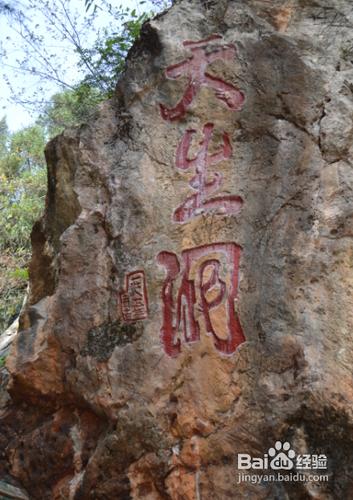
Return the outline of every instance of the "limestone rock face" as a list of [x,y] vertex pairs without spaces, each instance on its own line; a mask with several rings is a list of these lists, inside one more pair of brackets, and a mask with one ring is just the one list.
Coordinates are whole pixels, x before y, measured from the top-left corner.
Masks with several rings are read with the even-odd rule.
[[[353,95],[352,0],[230,0],[208,1],[184,0],[144,26],[141,38],[132,49],[114,98],[102,106],[95,120],[77,130],[69,130],[47,145],[48,193],[45,215],[33,230],[30,296],[20,319],[19,332],[7,362],[6,388],[12,398],[1,411],[1,473],[24,487],[32,499],[168,499],[177,500],[220,499],[353,499],[353,217],[352,180]],[[239,480],[238,453],[262,458],[277,441],[290,444],[296,455],[327,456],[326,481],[253,483]]]

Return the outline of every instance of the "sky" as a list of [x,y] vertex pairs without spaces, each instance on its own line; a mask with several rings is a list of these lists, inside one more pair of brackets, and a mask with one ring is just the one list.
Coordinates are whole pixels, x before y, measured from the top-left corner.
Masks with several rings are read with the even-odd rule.
[[[12,96],[24,99],[31,99],[35,91],[39,91],[40,96],[49,99],[51,95],[60,91],[60,87],[53,82],[44,85],[35,77],[29,73],[23,73],[18,69],[23,67],[22,61],[26,56],[20,34],[15,31],[16,23],[10,18],[0,14],[0,55],[5,49],[7,57],[0,56],[0,120],[5,114],[10,131],[15,131],[25,126],[32,125],[38,115],[35,109],[13,102]],[[77,63],[78,60],[68,42],[52,38],[50,20],[43,18],[38,8],[27,9],[31,0],[18,0],[26,17],[26,21],[31,27],[36,36],[42,37],[44,44],[48,50],[58,58],[58,66],[61,74],[65,75],[65,81],[71,84],[80,80]],[[76,19],[73,27],[78,28],[82,22],[85,12],[85,0],[55,0],[59,4],[63,2],[64,6]],[[94,18],[94,27],[90,31],[86,43],[93,44],[98,30],[103,28],[111,18],[104,10],[98,10]],[[136,8],[137,12],[142,12],[146,10],[147,2],[141,5],[139,0],[109,0],[115,6],[122,5],[131,8]],[[32,0],[33,5],[38,5],[38,1]],[[11,91],[7,82],[13,87]],[[15,0],[12,0],[11,4],[15,4]],[[45,65],[42,71],[46,71]],[[101,1],[97,0],[98,6]]]

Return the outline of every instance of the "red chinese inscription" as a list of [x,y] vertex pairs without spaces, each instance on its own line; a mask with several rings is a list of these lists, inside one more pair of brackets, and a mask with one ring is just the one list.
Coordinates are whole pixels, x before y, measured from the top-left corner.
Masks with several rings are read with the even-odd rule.
[[200,325],[203,324],[206,332],[213,337],[214,345],[219,352],[226,354],[233,354],[237,348],[245,339],[235,307],[238,291],[239,262],[242,248],[234,243],[215,243],[182,251],[181,266],[177,254],[164,251],[159,253],[157,257],[158,263],[165,268],[166,276],[162,291],[163,311],[163,322],[161,330],[161,336],[165,351],[170,357],[176,357],[181,351],[182,340],[188,343],[199,341],[200,337]]
[[210,165],[215,165],[221,161],[230,158],[232,150],[228,134],[223,132],[223,143],[220,150],[210,155],[208,151],[211,138],[213,133],[214,125],[208,122],[203,129],[203,138],[199,145],[201,146],[195,157],[191,159],[188,157],[193,135],[197,132],[191,129],[186,131],[178,147],[176,155],[176,167],[180,170],[185,171],[190,169],[194,169],[196,174],[191,180],[189,184],[196,193],[188,197],[175,211],[173,217],[174,222],[180,223],[184,223],[188,221],[193,217],[203,212],[215,212],[221,214],[237,214],[241,209],[243,202],[241,197],[233,195],[226,195],[222,194],[215,197],[210,197],[213,193],[219,189],[222,183],[222,175],[216,171],[209,180],[207,169]]
[[127,274],[126,279],[125,289],[119,293],[123,319],[127,322],[132,322],[144,319],[146,319],[148,315],[148,305],[146,284],[144,271],[137,271]]
[[241,109],[244,101],[244,94],[237,88],[231,84],[206,72],[207,66],[217,60],[231,61],[234,57],[236,53],[236,49],[234,45],[230,44],[211,44],[209,43],[223,38],[219,35],[214,35],[206,39],[197,42],[189,41],[182,42],[184,46],[190,49],[192,56],[185,60],[177,64],[168,67],[166,71],[166,76],[171,79],[178,79],[183,76],[188,78],[187,87],[180,101],[172,108],[168,108],[161,104],[160,106],[162,117],[166,120],[172,121],[182,118],[198,93],[203,86],[207,87],[213,90],[217,98],[226,104],[229,109],[236,111]]

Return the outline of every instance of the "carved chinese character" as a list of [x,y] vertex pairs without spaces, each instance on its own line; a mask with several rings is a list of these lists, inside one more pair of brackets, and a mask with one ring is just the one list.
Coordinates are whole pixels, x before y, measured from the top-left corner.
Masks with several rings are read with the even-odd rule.
[[186,41],[182,44],[190,49],[192,56],[185,60],[177,64],[168,67],[166,71],[166,76],[171,79],[178,79],[181,77],[187,77],[188,81],[186,89],[181,99],[174,107],[170,109],[161,104],[160,106],[162,117],[166,120],[172,121],[182,118],[192,103],[195,97],[203,86],[207,87],[213,90],[217,98],[226,104],[227,107],[232,110],[240,110],[244,101],[244,95],[241,91],[231,84],[206,72],[207,66],[217,60],[232,60],[236,53],[235,45],[229,44],[210,44],[210,42],[221,39],[221,35],[214,35],[206,39],[196,42]]
[[182,266],[176,254],[164,251],[159,253],[157,257],[158,263],[165,268],[166,276],[161,295],[163,303],[163,321],[161,331],[161,337],[165,351],[169,356],[174,357],[180,353],[182,342],[190,343],[198,341],[202,330],[212,336],[215,347],[218,351],[224,354],[233,354],[238,346],[245,340],[236,309],[236,303],[238,291],[239,262],[242,248],[234,243],[215,243],[186,250],[181,253]]
[[221,194],[215,197],[210,197],[210,195],[219,189],[222,183],[222,177],[220,173],[215,172],[210,180],[208,176],[207,168],[218,163],[223,160],[230,158],[232,150],[227,132],[223,134],[223,144],[219,151],[209,155],[209,144],[213,133],[214,125],[208,122],[203,129],[203,138],[199,145],[201,146],[195,157],[191,159],[188,157],[191,144],[192,138],[196,131],[191,129],[186,131],[178,147],[176,157],[176,167],[180,170],[185,171],[193,168],[196,174],[191,180],[189,184],[196,193],[188,197],[175,211],[173,216],[173,220],[178,223],[184,223],[188,221],[193,217],[204,212],[214,212],[218,214],[237,214],[241,209],[243,202],[240,196]]
[[148,303],[145,276],[143,271],[136,271],[128,274],[125,279],[126,282],[125,289],[119,293],[123,319],[127,322],[132,322],[148,318]]

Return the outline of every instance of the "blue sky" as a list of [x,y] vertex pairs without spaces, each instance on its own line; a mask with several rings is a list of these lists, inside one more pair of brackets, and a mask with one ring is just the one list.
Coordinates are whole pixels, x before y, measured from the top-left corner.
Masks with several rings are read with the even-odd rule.
[[[24,59],[25,55],[20,35],[13,29],[17,27],[15,23],[5,16],[0,16],[0,46],[7,51],[7,58],[0,58],[0,118],[5,114],[10,130],[14,131],[24,126],[30,125],[38,116],[34,109],[26,110],[24,106],[12,102],[10,90],[5,80],[10,80],[15,95],[30,99],[34,92],[42,86],[44,90],[40,90],[40,95],[48,99],[51,95],[60,90],[59,86],[53,82],[43,85],[38,78],[28,73],[23,73],[13,68],[21,66],[20,61]],[[50,20],[44,19],[39,10],[35,8],[27,10],[29,0],[20,0],[27,17],[27,22],[31,27],[36,35],[43,37],[44,45],[58,58],[58,68],[65,81],[71,84],[77,82],[80,78],[77,65],[77,57],[67,41],[54,40],[50,32]],[[66,8],[77,17],[75,26],[79,27],[85,12],[85,0],[55,0],[63,3]],[[94,29],[90,30],[89,36],[85,43],[92,44],[96,37],[97,31],[105,26],[111,18],[103,11],[99,11],[94,20]],[[148,4],[140,5],[138,0],[121,0],[117,2],[110,0],[112,4],[117,6],[121,5],[132,8],[136,8],[138,12],[143,12]]]

